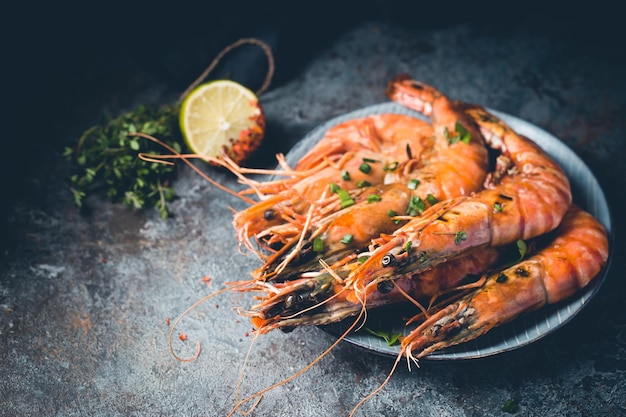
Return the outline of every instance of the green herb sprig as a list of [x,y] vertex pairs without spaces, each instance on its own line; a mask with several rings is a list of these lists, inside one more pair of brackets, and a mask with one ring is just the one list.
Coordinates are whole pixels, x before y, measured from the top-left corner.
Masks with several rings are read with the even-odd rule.
[[141,209],[155,206],[163,219],[169,216],[168,202],[176,195],[170,184],[175,175],[175,166],[145,161],[138,157],[139,153],[161,154],[165,151],[159,144],[130,134],[139,132],[153,136],[180,152],[182,140],[178,124],[178,105],[167,105],[160,107],[141,106],[134,110],[113,118],[106,116],[103,121],[84,132],[74,148],[67,147],[63,154],[73,165],[70,188],[77,206],[81,208],[85,199],[90,193],[103,192],[114,202],[120,202],[131,208]]
[[449,235],[454,236],[454,241],[455,245],[459,246],[462,242],[467,240],[468,236],[466,232],[461,230],[462,231],[450,232],[434,232],[434,234],[441,235]]
[[400,338],[404,334],[400,333],[396,333],[389,331],[377,330],[373,330],[369,328],[364,328],[367,332],[377,337],[384,339],[388,346],[393,346],[400,343]]
[[519,239],[516,241],[516,245],[519,256],[517,259],[511,261],[506,263],[503,267],[504,268],[508,268],[513,266],[522,261],[526,256],[528,252],[528,246],[523,240]]

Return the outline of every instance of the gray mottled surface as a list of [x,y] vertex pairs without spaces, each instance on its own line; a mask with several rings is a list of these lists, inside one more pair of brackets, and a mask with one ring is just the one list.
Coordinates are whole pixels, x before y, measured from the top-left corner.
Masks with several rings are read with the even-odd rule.
[[[232,309],[252,302],[246,295],[225,294],[209,300],[185,319],[178,328],[190,337],[186,342],[173,339],[177,353],[192,356],[198,339],[203,351],[194,363],[178,363],[168,351],[166,321],[228,281],[246,278],[259,263],[254,256],[240,254],[231,224],[231,207],[242,208],[244,204],[216,189],[184,167],[175,185],[179,197],[171,206],[174,217],[163,222],[155,211],[133,212],[95,196],[88,199],[92,212],[82,215],[73,205],[66,178],[69,168],[59,153],[105,111],[117,113],[141,103],[171,101],[203,68],[224,44],[250,33],[236,25],[223,30],[222,37],[183,35],[168,43],[164,34],[152,34],[162,50],[135,36],[133,46],[144,41],[145,56],[134,54],[132,45],[116,48],[117,37],[106,43],[93,34],[92,41],[101,48],[97,54],[79,43],[67,53],[77,64],[50,64],[51,73],[41,82],[56,99],[42,98],[44,104],[59,103],[58,111],[35,130],[34,140],[22,135],[29,159],[21,159],[13,141],[4,141],[17,160],[7,162],[5,180],[18,184],[3,196],[3,239],[6,243],[0,262],[0,415],[97,416],[224,416],[233,408],[237,381],[252,339],[250,324]],[[439,363],[427,362],[410,372],[402,364],[383,391],[360,407],[359,415],[414,416],[503,416],[502,406],[512,398],[518,405],[515,416],[614,416],[626,414],[626,354],[623,244],[626,176],[624,52],[602,37],[583,33],[587,23],[582,14],[548,29],[549,17],[506,23],[504,15],[474,23],[456,20],[421,26],[374,13],[336,29],[337,20],[319,20],[320,39],[311,40],[310,32],[271,19],[251,34],[267,38],[276,48],[278,68],[274,84],[261,98],[268,119],[268,133],[263,148],[251,164],[271,167],[273,152],[285,152],[316,125],[342,113],[384,101],[384,85],[396,73],[407,72],[456,98],[475,102],[528,120],[565,141],[591,168],[607,193],[615,224],[614,260],[607,281],[593,302],[568,325],[531,346],[503,355],[476,361]],[[305,374],[265,394],[252,416],[346,416],[354,405],[382,382],[393,362],[342,343]],[[303,328],[288,334],[273,333],[257,338],[247,362],[240,392],[244,396],[274,384],[310,363],[335,340],[318,328]],[[233,178],[215,169],[201,167],[226,186],[238,187]],[[247,64],[263,72],[262,58]],[[30,103],[22,103],[21,110],[34,112]],[[148,66],[152,51],[159,56]],[[54,74],[64,87],[52,83]]]

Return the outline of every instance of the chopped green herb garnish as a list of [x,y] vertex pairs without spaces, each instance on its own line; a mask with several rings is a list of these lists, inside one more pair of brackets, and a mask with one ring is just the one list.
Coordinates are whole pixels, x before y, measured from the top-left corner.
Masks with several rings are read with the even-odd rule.
[[455,127],[455,131],[459,134],[460,138],[459,140],[464,143],[468,144],[470,141],[471,136],[469,132],[461,123],[457,122],[456,121]]
[[348,171],[343,171],[342,170],[341,175],[342,180],[347,181],[349,181],[351,179],[350,174]]
[[367,256],[361,256],[357,258],[357,262],[359,263],[363,263],[368,259],[370,258]]
[[323,240],[320,238],[315,238],[313,242],[313,250],[318,253],[323,251],[324,245]]
[[515,260],[509,262],[504,265],[503,268],[508,268],[522,261],[525,257],[527,253],[527,246],[525,242],[523,240],[519,239],[516,243],[517,249],[518,249],[519,257]]
[[418,196],[412,196],[408,205],[406,213],[411,216],[415,216],[421,213],[425,210],[425,204],[423,200]]
[[355,202],[347,191],[343,189],[340,189],[336,191],[338,195],[340,200],[341,205],[340,203],[342,209],[350,206],[354,204],[355,204]]
[[501,203],[497,202],[495,203],[494,204],[494,212],[502,212],[503,208],[503,205]]
[[381,338],[385,340],[388,346],[392,346],[397,344],[399,343],[399,339],[402,335],[402,333],[395,333],[383,331],[375,331],[371,329],[367,328],[365,328],[366,331],[371,334],[377,337]]
[[381,162],[375,159],[367,158],[362,158],[363,162],[368,163],[376,163]]
[[[393,217],[397,216],[397,213],[393,210],[390,209],[387,213],[387,214],[389,217]],[[395,224],[399,224],[400,222],[401,221],[396,219],[394,222]]]
[[367,197],[367,202],[369,203],[378,202],[382,200],[382,198],[377,194],[372,194]]
[[460,245],[462,241],[463,241],[467,240],[467,233],[464,231],[459,231],[454,234],[454,241],[455,245]]
[[434,234],[443,235],[453,235],[454,237],[454,241],[455,245],[460,245],[462,241],[468,240],[467,239],[467,233],[464,231],[459,231],[455,232],[433,232]]
[[329,188],[331,193],[337,193],[340,188],[336,183],[330,183]]
[[412,246],[412,241],[407,241],[405,245],[405,252],[409,252]]
[[356,184],[358,188],[362,188],[371,186],[371,183],[365,180],[361,180],[356,183],[358,184]]
[[420,182],[421,181],[417,179],[413,179],[408,182],[407,187],[412,190],[414,190],[419,186]]
[[353,239],[353,235],[351,234],[345,234],[340,241],[341,243],[345,244],[349,244],[351,243]]
[[522,261],[526,255],[527,251],[527,246],[525,242],[523,240],[519,239],[518,239],[516,243],[520,256],[519,261]]
[[396,161],[389,163],[384,165],[383,170],[386,171],[393,171],[397,169],[399,165],[400,164]]
[[367,174],[369,174],[371,171],[371,167],[368,163],[364,162],[359,166],[359,170],[364,173]]
[[434,205],[434,204],[438,203],[438,199],[432,194],[429,193],[426,198],[426,200],[430,205]]
[[419,258],[419,262],[421,263],[425,262],[428,258],[427,253],[426,251],[422,251],[420,254]]
[[444,135],[447,140],[449,144],[453,144],[457,142],[469,143],[471,136],[468,130],[460,123],[456,121],[455,125],[455,129],[454,133],[450,133],[447,127],[444,130]]

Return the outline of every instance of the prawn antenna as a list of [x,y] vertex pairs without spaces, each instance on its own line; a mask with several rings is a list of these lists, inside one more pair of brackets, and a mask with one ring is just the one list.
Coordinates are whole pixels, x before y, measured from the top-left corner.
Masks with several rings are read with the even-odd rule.
[[224,186],[207,175],[189,160],[192,159],[202,159],[220,166],[224,167],[237,176],[239,174],[232,169],[229,163],[218,158],[212,158],[194,154],[182,154],[172,147],[155,137],[141,132],[129,133],[129,136],[137,136],[155,142],[169,151],[171,155],[163,155],[144,153],[139,153],[137,157],[148,162],[161,163],[172,165],[172,161],[166,161],[166,159],[180,159],[205,180],[217,188],[227,193],[239,198],[249,204],[254,204],[254,201]]
[[[226,417],[230,417],[243,406],[242,405],[254,399],[256,399],[252,408],[253,410],[260,401],[263,395],[268,392],[291,381],[304,373],[310,369],[335,348],[339,343],[345,339],[349,333],[353,331],[363,316],[364,308],[363,308],[352,324],[347,328],[343,334],[339,337],[323,352],[307,365],[290,376],[284,379],[237,402],[233,408]],[[251,410],[244,412],[244,415],[250,412]]]
[[173,342],[173,335],[176,328],[182,319],[192,311],[205,302],[213,297],[231,290],[233,289],[231,287],[227,287],[220,290],[207,295],[203,297],[190,306],[182,313],[176,318],[172,324],[168,337],[168,343],[170,352],[175,359],[181,362],[192,362],[196,360],[199,356],[201,352],[201,345],[199,340],[197,343],[197,348],[196,352],[192,357],[186,358],[180,356],[174,351]]
[[349,415],[349,417],[353,417],[357,410],[367,401],[379,393],[386,385],[390,380],[394,373],[403,355],[402,349],[397,356],[390,371],[385,379],[378,387],[365,397],[358,402],[352,410]]

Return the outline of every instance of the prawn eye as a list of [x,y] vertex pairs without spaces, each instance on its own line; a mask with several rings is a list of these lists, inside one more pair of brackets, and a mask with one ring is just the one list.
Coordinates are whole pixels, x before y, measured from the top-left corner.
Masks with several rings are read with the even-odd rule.
[[377,284],[377,289],[380,293],[385,294],[391,292],[394,286],[393,282],[388,280],[386,281],[382,281]]
[[385,255],[384,255],[381,261],[382,266],[385,267],[390,266],[395,259],[395,257],[393,254],[389,253]]
[[265,211],[263,215],[265,220],[269,221],[274,219],[276,214],[274,210],[273,209],[269,209]]

